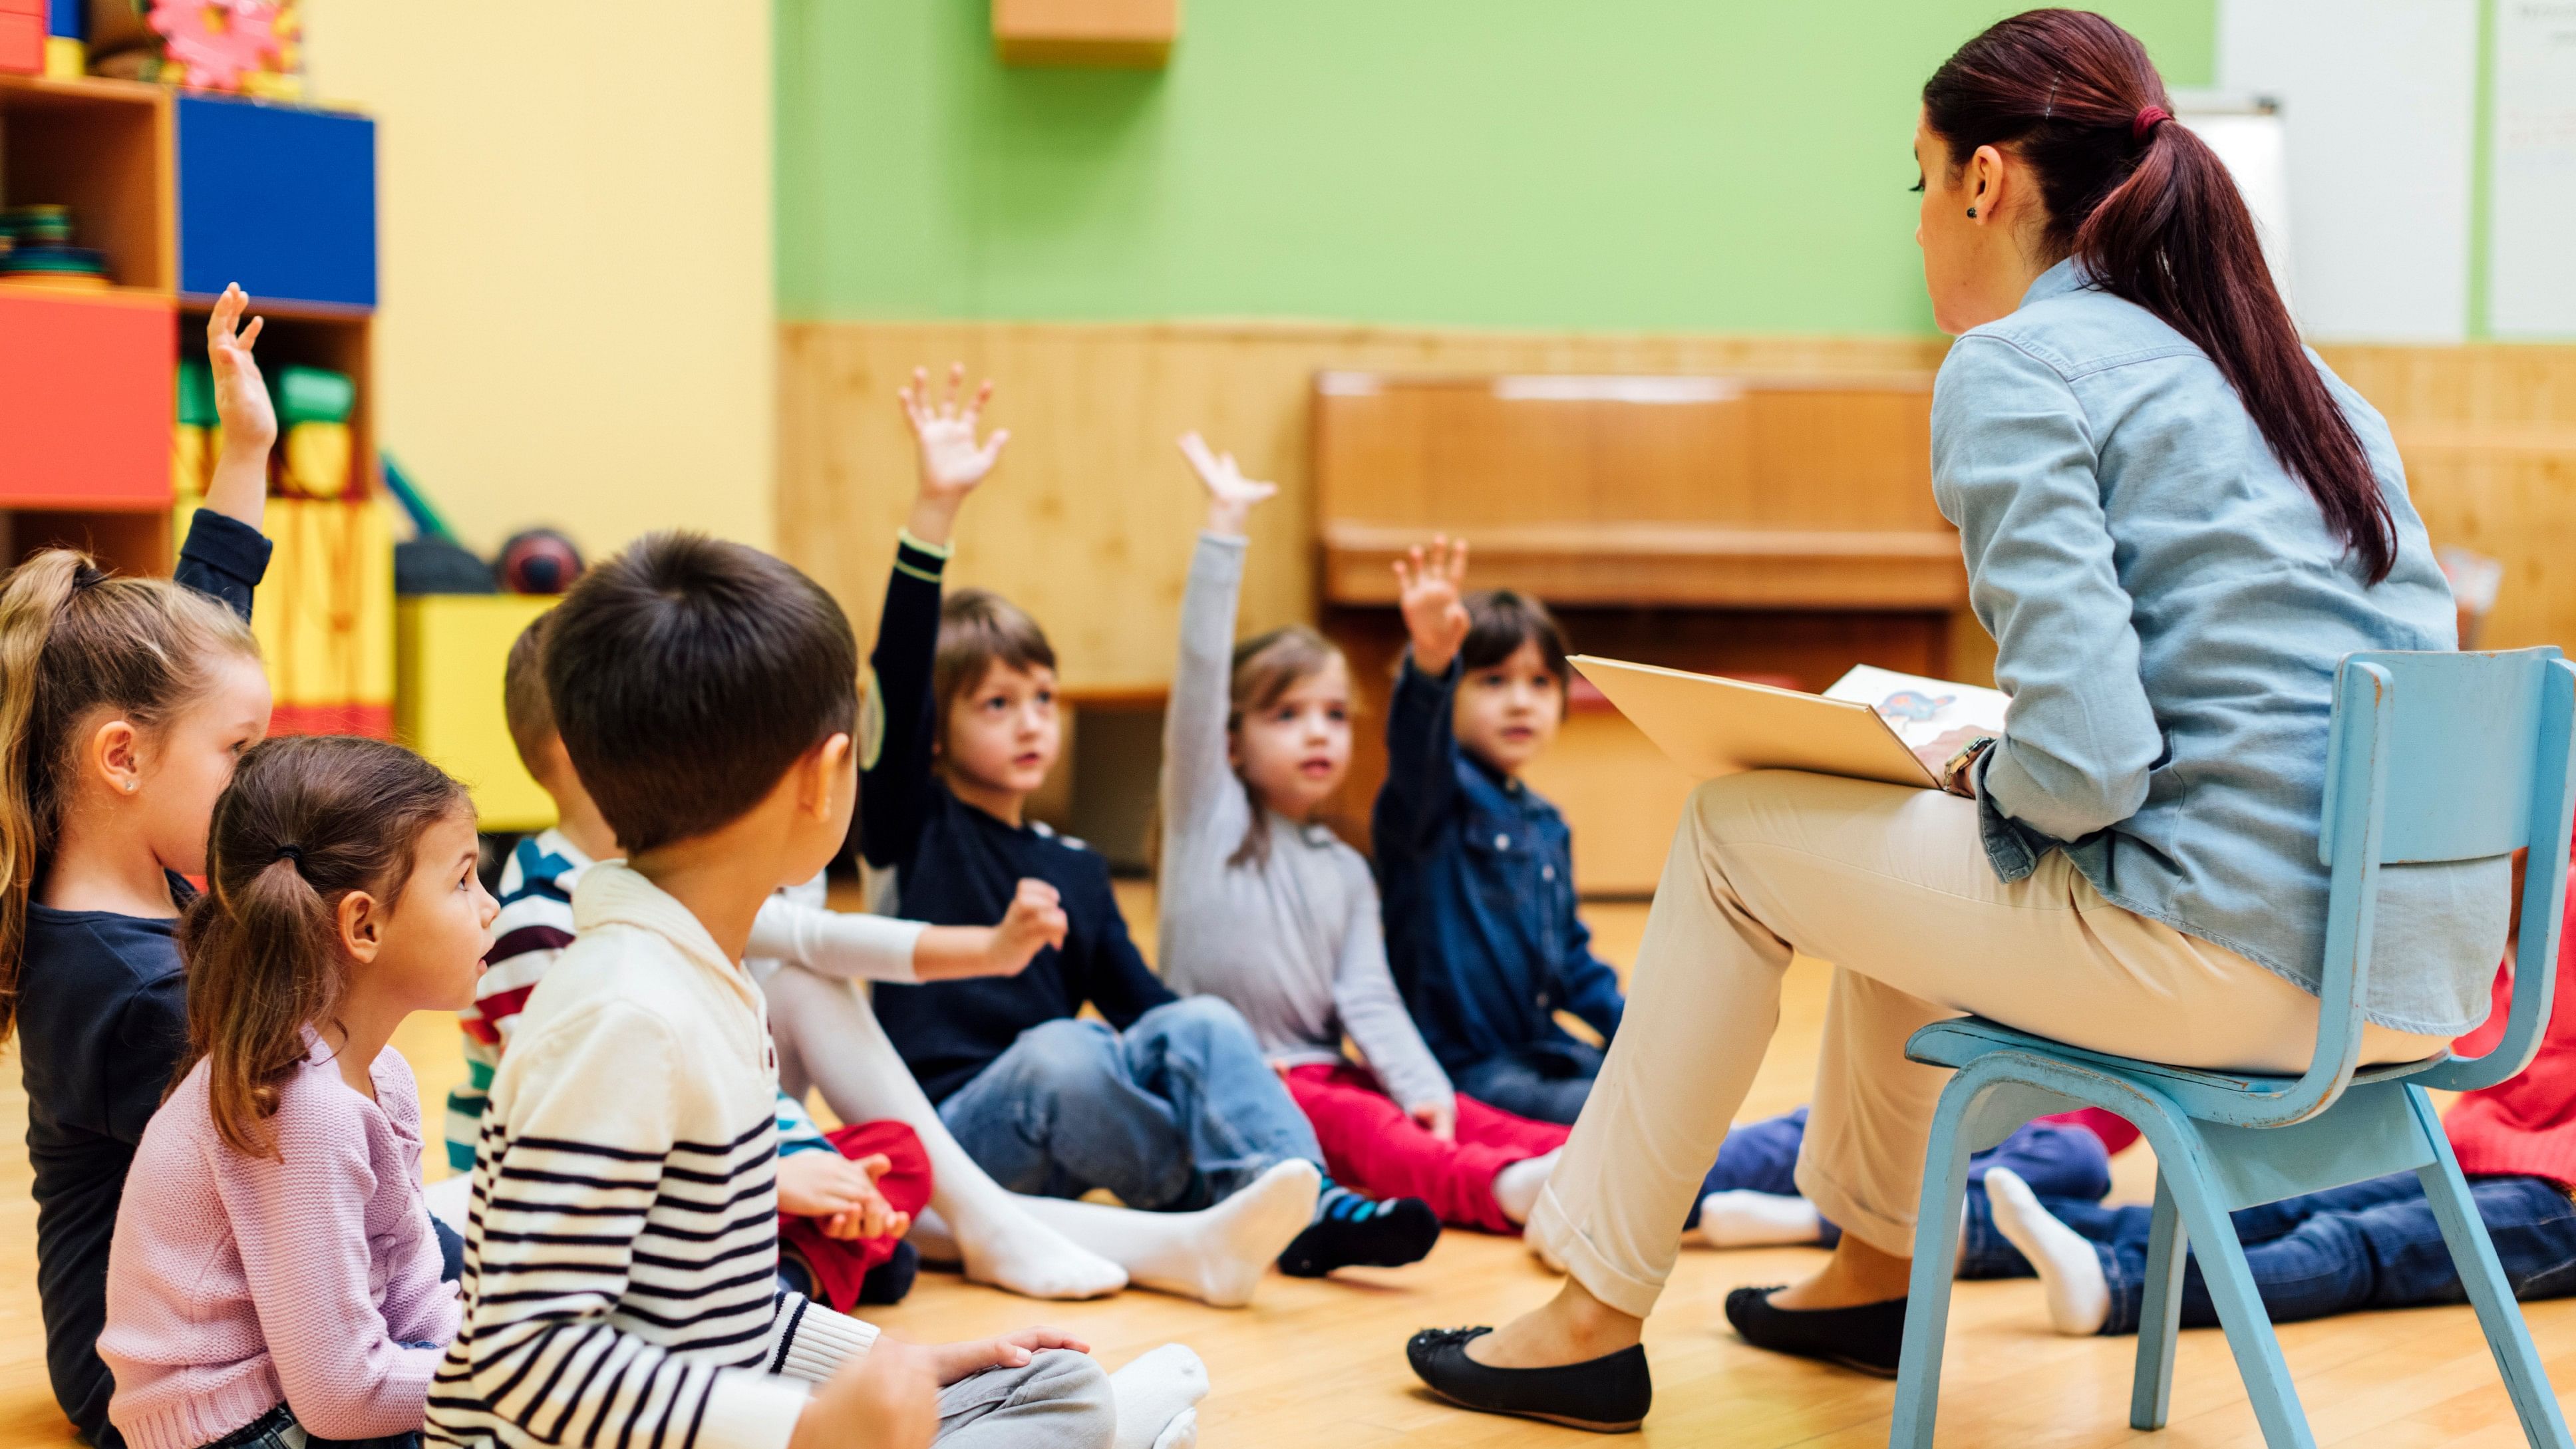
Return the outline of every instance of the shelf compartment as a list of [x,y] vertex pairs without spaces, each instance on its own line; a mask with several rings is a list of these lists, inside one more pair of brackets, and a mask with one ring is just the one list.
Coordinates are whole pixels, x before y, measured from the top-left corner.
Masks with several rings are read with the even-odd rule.
[[7,205],[64,204],[74,212],[75,243],[102,251],[110,281],[120,287],[167,293],[175,284],[170,221],[162,199],[170,193],[172,165],[169,133],[162,120],[170,98],[160,88],[105,80],[61,80],[0,75],[0,201]]
[[71,294],[24,288],[0,289],[0,507],[87,510],[166,510],[171,502],[170,465],[176,350],[174,305],[166,299],[117,293]]

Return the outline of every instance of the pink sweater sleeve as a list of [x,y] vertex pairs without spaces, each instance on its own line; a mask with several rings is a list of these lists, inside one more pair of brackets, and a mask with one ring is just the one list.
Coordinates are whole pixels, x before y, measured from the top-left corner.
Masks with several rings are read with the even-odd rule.
[[[408,1183],[381,1184],[370,1160],[364,1101],[326,1072],[304,1072],[285,1088],[290,1097],[274,1118],[282,1161],[214,1150],[214,1173],[277,1378],[296,1419],[316,1438],[365,1439],[420,1429],[430,1380],[445,1347],[407,1348],[398,1342],[370,1287],[369,1209],[381,1187],[410,1192]],[[392,1290],[414,1269],[397,1262]]]

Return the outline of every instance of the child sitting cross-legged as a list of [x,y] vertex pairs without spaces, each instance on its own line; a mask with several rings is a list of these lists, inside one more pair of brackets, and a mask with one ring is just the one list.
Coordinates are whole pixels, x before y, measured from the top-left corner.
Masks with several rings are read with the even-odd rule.
[[[1248,512],[1276,489],[1244,478],[1231,456],[1215,457],[1194,433],[1180,443],[1209,494],[1206,529],[1199,537],[1183,601],[1180,650],[1165,727],[1159,938],[1166,976],[1179,989],[1222,997],[1241,1012],[1316,1130],[1333,1177],[1365,1192],[1424,1199],[1444,1221],[1512,1233],[1527,1217],[1568,1129],[1515,1116],[1456,1093],[1407,1014],[1385,959],[1377,895],[1366,860],[1314,817],[1348,772],[1351,748],[1349,669],[1341,652],[1309,628],[1294,625],[1234,644]],[[1364,1060],[1344,1057],[1346,1033]]]
[[116,1221],[99,1351],[116,1375],[109,1415],[132,1449],[185,1449],[214,1444],[276,1449],[329,1440],[417,1440],[432,1372],[459,1320],[421,1193],[418,1085],[390,1037],[413,1010],[453,1010],[469,1001],[496,908],[478,880],[474,813],[461,787],[417,756],[390,743],[327,737],[270,741],[251,750],[214,809],[206,862],[209,890],[192,903],[180,934],[188,965],[188,1044],[178,1085],[144,1132]]
[[[1099,855],[1024,818],[1024,803],[1052,769],[1061,742],[1052,647],[1028,615],[988,592],[967,591],[942,603],[940,585],[957,508],[989,469],[1000,442],[974,443],[974,408],[935,407],[908,393],[906,407],[921,443],[922,486],[893,567],[872,661],[884,708],[884,747],[864,777],[861,843],[869,864],[893,872],[893,906],[909,917],[964,924],[998,919],[1014,881],[1034,876],[1058,887],[1068,920],[1066,939],[1013,978],[877,988],[875,1013],[957,1140],[1005,1188],[1063,1198],[1105,1187],[1128,1206],[1161,1213],[1242,1209],[1211,1251],[1258,1271],[1258,1250],[1292,1274],[1315,1277],[1346,1266],[1409,1264],[1429,1251],[1439,1226],[1425,1204],[1368,1200],[1341,1188],[1317,1192],[1324,1156],[1313,1131],[1235,1010],[1215,998],[1178,999],[1147,967],[1130,937]],[[1080,1019],[1088,1003],[1106,1022]]]
[[[749,548],[683,535],[656,535],[587,573],[558,610],[544,649],[547,694],[570,762],[627,859],[594,863],[573,888],[574,936],[530,994],[490,1087],[475,1166],[462,1325],[431,1389],[429,1423],[435,1437],[466,1446],[665,1442],[711,1449],[916,1449],[923,1444],[1111,1446],[1122,1428],[1114,1388],[1073,1339],[1046,1329],[925,1349],[901,1344],[777,1285],[777,1081],[761,989],[741,964],[760,910],[779,887],[811,878],[845,838],[852,805],[858,658],[848,622],[827,594],[789,566]],[[1150,1444],[1165,1426],[1131,1422],[1128,1430]]]

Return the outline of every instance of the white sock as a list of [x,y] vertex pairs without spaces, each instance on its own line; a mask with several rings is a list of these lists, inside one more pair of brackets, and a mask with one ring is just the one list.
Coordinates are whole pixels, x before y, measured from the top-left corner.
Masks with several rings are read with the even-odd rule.
[[896,1119],[915,1130],[931,1162],[934,1186],[931,1212],[923,1213],[911,1237],[926,1260],[962,1264],[967,1278],[1034,1298],[1064,1300],[1100,1297],[1125,1287],[1128,1276],[1114,1263],[1077,1245],[1021,1210],[1021,1200],[995,1184],[951,1136],[854,985],[788,965],[775,973],[766,987],[783,1080],[791,1091],[802,1091],[808,1076],[843,1122]]
[[1711,1193],[1702,1200],[1698,1234],[1712,1248],[1726,1249],[1815,1244],[1820,1237],[1822,1220],[1815,1206],[1801,1196],[1772,1194],[1746,1190],[1728,1190]]
[[1497,1172],[1492,1180],[1491,1189],[1496,1205],[1507,1219],[1517,1225],[1527,1221],[1550,1174],[1561,1157],[1562,1147],[1544,1155],[1508,1164]]
[[1996,1227],[2032,1264],[2042,1284],[2053,1329],[2062,1335],[2089,1336],[2099,1333],[2108,1316],[2109,1298],[2107,1282],[2094,1244],[2049,1214],[2026,1183],[2008,1170],[1996,1167],[1987,1170],[1985,1185]]
[[1119,1419],[1112,1449],[1190,1449],[1197,1441],[1196,1405],[1209,1392],[1209,1378],[1204,1363],[1189,1347],[1175,1343],[1161,1346],[1128,1363],[1109,1378]]
[[1275,1164],[1253,1182],[1213,1207],[1190,1213],[1146,1213],[1069,1199],[1015,1198],[1025,1211],[1071,1240],[1121,1266],[1134,1284],[1200,1300],[1218,1308],[1247,1305],[1268,1266],[1311,1221],[1320,1187],[1320,1174],[1310,1162],[1292,1160]]
[[471,1172],[456,1174],[425,1186],[421,1194],[429,1213],[461,1236],[468,1231],[471,1206]]

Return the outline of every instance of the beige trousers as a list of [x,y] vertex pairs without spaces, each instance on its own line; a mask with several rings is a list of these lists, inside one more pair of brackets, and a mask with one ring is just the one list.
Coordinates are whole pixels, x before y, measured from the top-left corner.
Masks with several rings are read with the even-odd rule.
[[[1874,1248],[1910,1256],[1929,1128],[1947,1071],[1904,1060],[1908,1036],[1932,1021],[1968,1012],[2081,1047],[2186,1066],[2299,1072],[2312,1054],[2320,1004],[2312,994],[2232,952],[2110,904],[2057,852],[2014,885],[1997,880],[1981,844],[1976,803],[1936,792],[1796,772],[1760,771],[1712,781],[1693,793],[1659,885],[1632,978],[1624,1023],[1526,1232],[1604,1303],[1641,1318],[1650,1311],[1674,1264],[1692,1197],[1742,1103],[1777,1025],[1782,974],[1797,951],[1835,964],[1812,1107],[1796,1181],[1823,1215]],[[2371,1027],[2364,1032],[2363,1062],[2410,1061],[2446,1048],[2449,1042]]]

